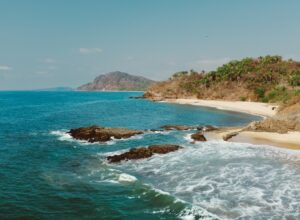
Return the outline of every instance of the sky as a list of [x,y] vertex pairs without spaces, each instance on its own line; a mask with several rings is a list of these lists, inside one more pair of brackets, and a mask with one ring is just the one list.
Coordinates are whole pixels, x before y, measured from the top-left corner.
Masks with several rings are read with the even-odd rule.
[[300,0],[160,0],[28,0],[24,1],[16,0],[0,0],[0,90],[24,90],[65,86],[76,87],[84,83],[91,81],[100,74],[117,70],[147,77],[156,80],[164,80],[177,71],[194,69],[198,71],[205,70],[211,70],[233,59],[240,59],[244,57],[256,57],[269,54],[300,60]]

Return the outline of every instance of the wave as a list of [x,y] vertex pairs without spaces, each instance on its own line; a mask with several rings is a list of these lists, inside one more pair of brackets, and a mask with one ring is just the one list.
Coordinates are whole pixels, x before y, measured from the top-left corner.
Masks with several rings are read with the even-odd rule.
[[121,182],[133,182],[137,181],[137,178],[131,175],[124,173],[123,173],[119,175],[118,181]]
[[131,173],[124,172],[124,169],[118,169],[118,166],[109,166],[106,162],[102,161],[100,166],[96,170],[94,166],[87,174],[88,178],[83,178],[83,176],[77,177],[80,179],[87,179],[92,182],[98,184],[117,184],[121,186],[131,187],[131,193],[126,196],[131,199],[135,199],[143,201],[149,201],[150,208],[152,203],[156,205],[151,208],[148,209],[151,214],[156,214],[169,215],[173,216],[174,214],[180,219],[205,219],[209,220],[214,219],[218,219],[217,217],[206,210],[198,206],[193,205],[168,192],[156,187],[141,180]]
[[[276,217],[295,217],[300,216],[300,190],[297,186],[300,178],[299,166],[300,156],[299,152],[266,146],[260,146],[248,144],[233,143],[220,141],[210,141],[208,142],[185,146],[185,148],[179,151],[164,155],[157,155],[146,160],[130,161],[116,165],[129,172],[138,173],[146,182],[150,182],[155,188],[169,193],[177,198],[192,204],[193,207],[202,207],[210,212],[222,218],[247,218],[251,219]],[[185,217],[195,216],[192,210]]]
[[144,134],[136,135],[129,138],[126,138],[116,139],[112,137],[110,141],[104,142],[97,142],[91,143],[87,141],[83,140],[74,139],[66,130],[58,130],[54,131],[51,131],[50,134],[58,137],[58,140],[62,141],[75,142],[76,142],[82,145],[113,145],[117,143],[118,142],[122,141],[137,140],[142,139],[144,136]]

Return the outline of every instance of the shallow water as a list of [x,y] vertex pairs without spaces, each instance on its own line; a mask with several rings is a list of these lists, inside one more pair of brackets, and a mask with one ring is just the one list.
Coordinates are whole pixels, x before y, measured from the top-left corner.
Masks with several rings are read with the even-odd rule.
[[[250,115],[207,108],[163,103],[155,103],[145,100],[128,99],[141,93],[35,92],[0,92],[0,219],[180,219],[300,219],[300,164],[298,151],[285,150],[268,146],[212,141],[193,145],[189,143],[189,137],[192,131],[178,132],[150,132],[125,140],[113,140],[105,144],[90,144],[73,140],[66,132],[70,128],[95,124],[114,127],[125,127],[139,129],[148,129],[157,128],[165,124],[172,124],[232,126],[245,124],[259,118]],[[164,155],[158,155],[144,160],[123,162],[119,164],[108,164],[104,157],[121,152],[133,147],[139,147],[160,143],[173,143],[183,145],[184,149]]]

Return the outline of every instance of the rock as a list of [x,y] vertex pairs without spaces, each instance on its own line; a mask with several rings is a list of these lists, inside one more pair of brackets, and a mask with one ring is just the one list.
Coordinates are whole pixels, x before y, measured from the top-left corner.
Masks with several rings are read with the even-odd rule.
[[204,125],[204,131],[208,132],[211,131],[218,130],[218,128],[210,125],[206,125],[205,127]]
[[131,137],[135,135],[141,134],[143,133],[142,131],[126,129],[127,128],[111,128],[95,126],[92,126],[88,127],[84,127],[73,129],[71,129],[68,133],[74,138],[79,140],[83,140],[87,141],[91,143],[98,142],[105,142],[110,140],[113,138],[118,139]]
[[196,129],[196,128],[195,126],[179,125],[165,125],[160,127],[166,130],[187,130]]
[[178,145],[166,144],[164,145],[152,145],[148,147],[149,151],[150,149],[152,153],[163,154],[169,153],[170,152],[175,151],[181,148],[182,148],[182,147]]
[[148,129],[144,131],[149,132],[155,132],[153,133],[158,132],[162,132],[164,130],[162,129]]
[[200,131],[203,131],[205,127],[206,126],[198,126],[196,129]]
[[152,145],[147,148],[146,147],[140,148],[133,148],[129,150],[129,151],[119,155],[108,156],[107,159],[108,161],[112,163],[119,162],[123,160],[133,160],[147,158],[151,157],[154,154],[164,154],[175,151],[183,147],[176,145],[164,144],[166,145]]
[[240,133],[238,132],[230,132],[232,133],[228,133],[223,136],[223,140],[226,141],[232,138],[233,137],[238,135]]
[[145,97],[143,96],[130,96],[129,99],[145,99]]
[[203,141],[201,142],[207,141],[203,133],[202,132],[198,132],[196,133],[191,135],[191,138],[196,141]]

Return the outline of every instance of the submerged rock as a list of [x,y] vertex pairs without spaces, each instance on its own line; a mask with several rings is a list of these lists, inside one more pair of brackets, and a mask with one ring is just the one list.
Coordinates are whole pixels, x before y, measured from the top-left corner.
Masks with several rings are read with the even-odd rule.
[[183,147],[179,146],[180,145],[174,145],[166,144],[164,145],[152,145],[147,148],[146,147],[140,148],[133,148],[129,150],[129,151],[119,155],[108,156],[107,159],[108,161],[112,163],[119,162],[123,160],[133,160],[147,158],[151,157],[154,154],[164,154],[175,151]]
[[179,125],[165,125],[160,127],[166,130],[189,130],[196,129],[196,128],[195,126]]
[[91,126],[89,127],[84,127],[73,129],[71,129],[68,133],[74,138],[79,140],[83,140],[87,141],[91,143],[98,142],[105,142],[110,140],[113,138],[115,139],[128,138],[136,135],[144,133],[142,131],[126,129],[127,128],[111,128],[95,126]]
[[130,96],[129,99],[145,99],[145,97],[143,96]]
[[202,132],[198,132],[196,133],[191,135],[191,138],[196,141],[203,141],[201,142],[207,141],[207,140]]

